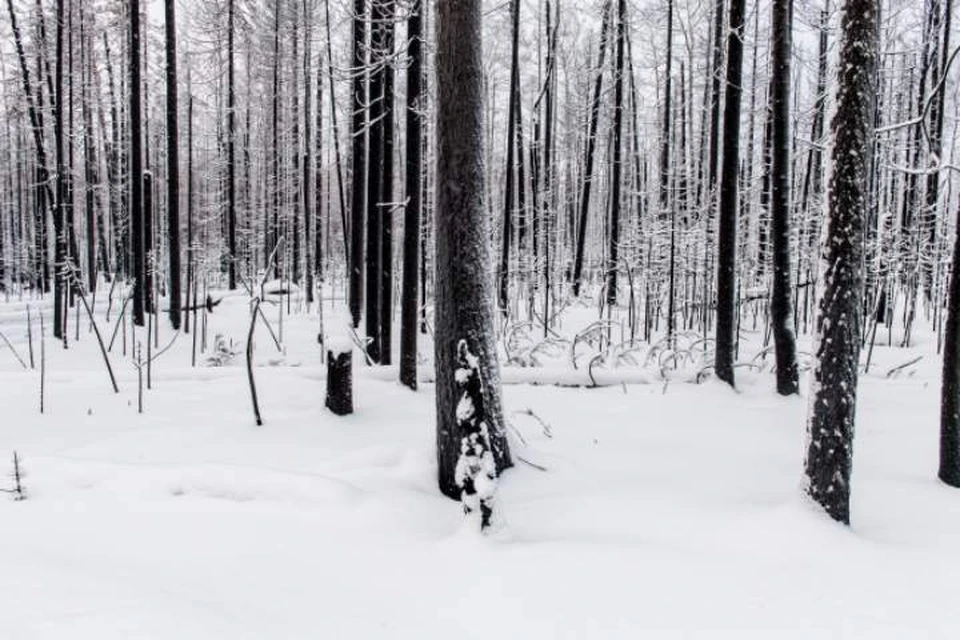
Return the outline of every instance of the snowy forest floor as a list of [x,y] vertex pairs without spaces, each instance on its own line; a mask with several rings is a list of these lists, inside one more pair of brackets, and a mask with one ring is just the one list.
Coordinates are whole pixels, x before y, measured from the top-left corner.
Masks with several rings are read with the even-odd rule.
[[[514,438],[515,453],[547,471],[521,462],[504,476],[497,500],[498,527],[485,538],[465,529],[459,505],[439,495],[435,483],[433,386],[425,383],[416,394],[357,363],[354,416],[339,418],[326,411],[315,314],[284,317],[285,356],[278,354],[262,324],[257,328],[256,376],[265,425],[254,427],[242,351],[248,322],[246,297],[227,297],[210,317],[209,339],[219,332],[239,343],[240,354],[224,367],[190,366],[190,337],[182,336],[155,361],[142,415],[137,414],[137,374],[117,342],[111,355],[121,392],[113,394],[94,339],[81,318],[81,341],[64,352],[47,334],[46,413],[39,414],[39,372],[24,370],[0,340],[0,483],[9,488],[13,449],[22,457],[28,500],[0,499],[0,636],[13,639],[412,638],[622,638],[650,637],[955,638],[960,629],[956,587],[960,578],[960,494],[937,483],[939,364],[933,337],[920,335],[913,349],[877,347],[871,372],[861,378],[853,477],[852,528],[845,529],[827,521],[799,497],[806,398],[776,397],[772,373],[740,369],[737,392],[713,380],[584,388],[505,384],[505,406],[526,445]],[[26,301],[0,303],[0,329],[27,360]],[[887,371],[918,356],[923,359],[889,379]],[[45,306],[34,300],[34,351],[39,359],[37,309]],[[174,336],[164,320],[159,341],[162,348]],[[747,335],[742,360],[760,350]],[[276,325],[277,305],[264,308]],[[523,414],[529,408],[550,428]]]

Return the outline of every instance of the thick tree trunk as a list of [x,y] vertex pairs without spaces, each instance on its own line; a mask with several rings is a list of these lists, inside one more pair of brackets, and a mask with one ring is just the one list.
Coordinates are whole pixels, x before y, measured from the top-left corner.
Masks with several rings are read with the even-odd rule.
[[489,220],[484,207],[483,98],[483,75],[480,0],[438,3],[437,86],[446,88],[438,93],[437,144],[436,279],[436,327],[435,340],[437,392],[437,452],[440,490],[450,498],[460,499],[460,490],[455,479],[455,467],[460,454],[456,409],[460,394],[453,374],[457,367],[457,346],[462,339],[477,357],[484,386],[483,393],[492,448],[498,471],[511,465],[501,409],[499,367],[496,354]]
[[866,189],[873,132],[878,13],[877,0],[847,0],[843,11],[837,83],[836,113],[831,124],[834,145],[831,154],[832,170],[827,195],[827,226],[822,255],[824,289],[818,311],[816,361],[812,381],[811,404],[807,427],[808,445],[805,464],[808,494],[835,520],[849,524],[850,481],[861,333],[863,290],[863,236],[868,197]]
[[334,414],[341,416],[353,413],[352,358],[352,354],[349,349],[338,352],[331,348],[327,350],[327,377],[325,406]]
[[735,317],[737,224],[740,122],[744,20],[745,0],[730,0],[729,31],[727,40],[726,95],[723,129],[723,157],[720,182],[716,305],[717,309],[715,371],[718,378],[734,386]]
[[777,390],[782,395],[798,394],[798,376],[795,338],[790,325],[792,314],[790,223],[791,185],[790,130],[790,111],[792,0],[774,0],[772,19],[773,38],[772,47],[772,140],[771,209],[773,244],[773,287],[771,301],[771,317],[777,364]]

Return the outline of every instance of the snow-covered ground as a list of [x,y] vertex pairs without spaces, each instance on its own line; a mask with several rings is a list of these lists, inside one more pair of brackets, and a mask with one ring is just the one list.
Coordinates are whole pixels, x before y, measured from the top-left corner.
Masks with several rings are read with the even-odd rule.
[[[0,637],[13,639],[472,638],[881,638],[955,638],[960,631],[960,494],[936,482],[939,362],[929,337],[912,350],[877,348],[871,373],[862,378],[855,449],[852,528],[832,524],[799,497],[806,398],[781,399],[774,394],[772,374],[740,369],[737,393],[711,380],[699,385],[681,381],[585,388],[508,384],[504,403],[525,443],[513,438],[519,464],[502,479],[497,505],[499,524],[488,537],[465,529],[459,506],[435,490],[433,387],[414,393],[359,365],[355,383],[355,415],[341,419],[324,410],[316,315],[284,317],[285,355],[279,354],[262,325],[257,329],[257,383],[265,425],[253,424],[242,351],[228,366],[190,368],[190,337],[182,336],[155,362],[142,416],[137,413],[137,373],[117,342],[111,355],[121,392],[114,395],[87,322],[80,320],[81,342],[65,350],[47,338],[46,413],[39,415],[39,373],[23,370],[0,340],[0,481],[5,483],[15,449],[22,458],[28,499],[19,503],[0,495]],[[216,308],[208,331],[242,342],[246,336],[246,299],[235,296]],[[0,329],[27,360],[25,301],[0,304]],[[888,380],[888,370],[919,355],[924,358]],[[277,325],[277,306],[266,304],[265,313]],[[162,324],[160,347],[174,335]]]

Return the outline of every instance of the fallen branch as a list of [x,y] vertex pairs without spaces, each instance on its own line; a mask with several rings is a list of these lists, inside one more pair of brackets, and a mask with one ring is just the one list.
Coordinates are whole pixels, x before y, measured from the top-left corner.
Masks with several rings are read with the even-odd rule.
[[904,369],[919,362],[924,356],[921,355],[904,363],[893,368],[888,371],[885,377],[889,379]]
[[0,332],[0,338],[2,338],[11,352],[23,367],[25,370],[29,368],[24,361],[17,352],[13,346],[10,342],[2,332]]

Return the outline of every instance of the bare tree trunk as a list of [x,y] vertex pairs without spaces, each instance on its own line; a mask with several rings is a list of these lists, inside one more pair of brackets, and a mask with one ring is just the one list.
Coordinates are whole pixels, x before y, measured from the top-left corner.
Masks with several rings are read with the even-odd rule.
[[511,62],[510,85],[508,100],[508,128],[504,204],[502,224],[500,261],[497,276],[498,298],[498,308],[506,315],[508,307],[510,250],[513,238],[513,215],[515,204],[515,192],[523,190],[523,183],[517,184],[516,161],[519,146],[517,138],[516,126],[520,117],[519,44],[519,19],[520,5],[519,0],[511,0],[510,6],[511,16]]
[[484,206],[483,99],[483,77],[480,0],[438,3],[437,86],[446,88],[438,93],[437,143],[436,280],[436,330],[435,337],[437,396],[437,452],[440,490],[450,498],[460,499],[460,491],[455,478],[455,467],[461,451],[456,411],[460,393],[453,374],[457,367],[457,345],[462,339],[478,359],[491,444],[498,472],[512,465],[504,429],[501,403],[499,369],[496,355],[489,222]]
[[393,221],[395,208],[394,203],[394,95],[395,75],[393,61],[395,34],[395,0],[379,0],[382,4],[383,38],[382,58],[383,71],[383,105],[381,117],[382,125],[382,162],[380,196],[380,230],[379,311],[380,315],[379,332],[379,362],[385,366],[392,363],[393,277]]
[[[167,151],[167,195],[169,274],[170,279],[169,304],[169,316],[172,327],[176,330],[180,328],[181,320],[181,286],[180,273],[181,269],[180,224],[179,202],[180,198],[179,171],[179,144],[176,29],[175,0],[165,0],[166,40],[166,99]],[[231,273],[233,269],[233,255],[231,255]]]
[[734,355],[736,322],[735,318],[737,223],[739,160],[740,115],[745,0],[730,0],[729,29],[727,40],[726,94],[723,129],[723,158],[720,182],[716,308],[717,307],[715,372],[718,378],[734,386]]
[[818,311],[816,361],[812,382],[811,404],[807,427],[808,445],[805,464],[808,494],[835,520],[849,525],[850,481],[861,333],[863,290],[863,236],[868,197],[866,188],[873,133],[877,37],[879,9],[875,0],[847,0],[843,10],[837,84],[836,113],[831,124],[834,145],[831,153],[832,171],[827,193],[827,227],[822,254],[824,289]]
[[226,137],[227,167],[227,203],[228,255],[228,286],[229,290],[235,290],[237,285],[236,271],[237,257],[236,231],[237,227],[236,198],[236,155],[235,151],[236,129],[235,44],[235,0],[227,0],[227,133]]
[[131,248],[133,259],[133,323],[138,326],[144,326],[145,279],[146,273],[144,238],[143,185],[142,125],[140,96],[141,82],[140,43],[140,11],[139,0],[129,0],[130,40],[129,73],[129,90],[130,146],[130,204]]
[[402,291],[400,382],[413,390],[417,389],[417,323],[419,292],[419,247],[421,230],[422,150],[422,125],[420,111],[423,107],[422,100],[423,37],[421,13],[423,9],[422,0],[413,0],[407,24],[409,64],[407,68],[406,149],[406,205],[404,209],[404,239]]
[[352,146],[351,227],[349,283],[349,305],[353,327],[359,326],[363,306],[364,288],[363,268],[364,264],[364,219],[366,187],[365,183],[367,163],[366,130],[366,105],[367,101],[365,59],[366,44],[365,7],[365,0],[355,0],[353,20],[352,67],[353,80],[351,105],[352,119],[351,134]]
[[580,291],[585,245],[587,219],[593,175],[594,153],[596,142],[600,103],[602,88],[603,69],[611,10],[613,0],[608,0],[605,5],[600,36],[600,45],[593,96],[591,105],[586,146],[585,166],[584,170],[576,241],[572,279],[572,289],[574,296],[578,296]]
[[790,109],[792,0],[774,0],[772,18],[773,39],[772,46],[772,137],[771,214],[773,242],[773,287],[771,301],[771,316],[777,363],[777,390],[782,395],[791,395],[799,392],[795,337],[790,324],[792,312],[790,269],[791,248],[790,243],[791,164],[790,151]]
[[616,305],[617,299],[617,276],[620,235],[622,162],[623,102],[624,93],[623,88],[626,9],[626,0],[618,0],[617,36],[616,43],[614,114],[614,136],[613,163],[611,181],[611,207],[608,251],[607,284],[606,299],[610,306]]

